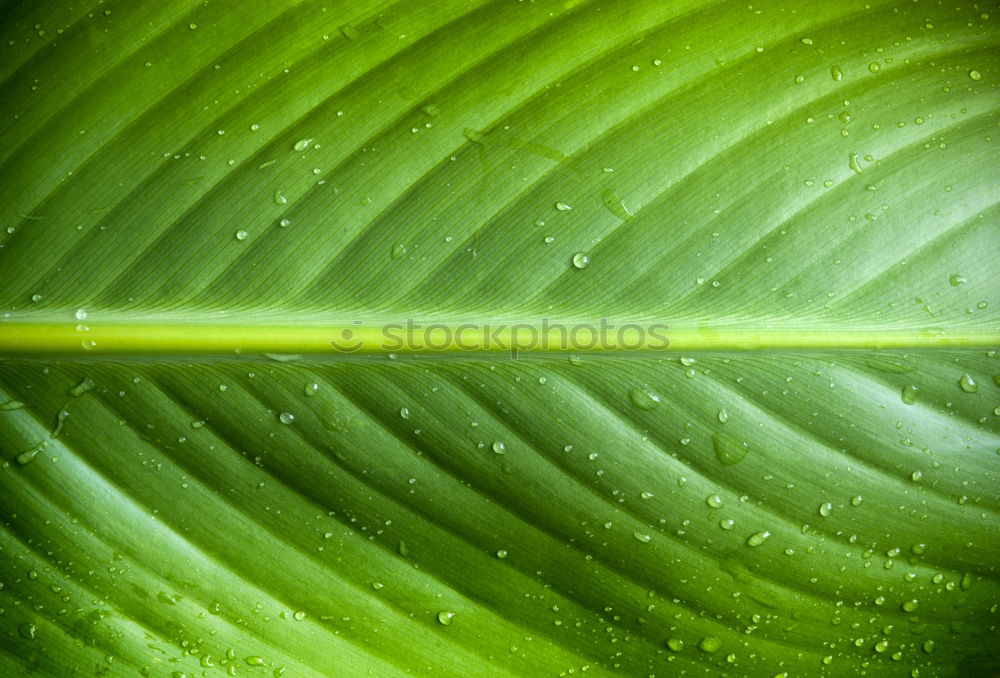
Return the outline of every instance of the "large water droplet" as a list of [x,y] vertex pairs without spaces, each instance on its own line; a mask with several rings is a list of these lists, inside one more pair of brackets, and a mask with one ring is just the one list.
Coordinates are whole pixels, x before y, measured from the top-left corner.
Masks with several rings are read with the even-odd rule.
[[747,546],[753,547],[757,547],[761,545],[770,538],[771,534],[768,530],[764,530],[755,533],[749,536],[746,541]]
[[505,454],[506,450],[506,446],[504,442],[500,441],[495,441],[492,445],[492,449],[496,454],[500,455]]
[[679,652],[683,649],[684,645],[683,640],[676,638],[671,638],[666,641],[666,645],[671,651],[675,652]]
[[968,75],[971,80],[978,81],[982,79],[982,75],[980,71],[976,70],[971,70]]
[[281,412],[279,415],[279,420],[282,424],[289,425],[295,422],[295,417],[293,414],[286,412]]
[[649,410],[654,408],[659,404],[661,400],[659,395],[651,389],[647,387],[642,387],[632,390],[629,397],[632,403],[637,407],[644,410]]
[[713,636],[705,636],[699,643],[699,648],[706,653],[716,653],[722,646],[722,641],[720,638]]
[[959,383],[961,390],[967,393],[975,393],[979,391],[979,387],[971,375],[967,373],[960,378]]
[[582,269],[589,265],[590,261],[590,257],[586,253],[579,252],[573,255],[572,262],[573,266],[578,269]]
[[831,514],[833,510],[833,506],[831,502],[823,502],[819,507],[818,511],[821,516],[827,517]]
[[297,141],[293,146],[293,150],[297,152],[302,152],[309,148],[312,144],[314,140],[313,138],[305,138]]
[[437,621],[441,624],[447,626],[451,625],[456,613],[452,611],[446,611],[444,610],[437,613]]
[[721,508],[724,502],[720,496],[716,494],[712,494],[706,498],[706,503],[709,507],[714,508]]
[[906,385],[902,387],[901,396],[903,403],[909,405],[913,405],[916,403],[920,388],[914,385]]

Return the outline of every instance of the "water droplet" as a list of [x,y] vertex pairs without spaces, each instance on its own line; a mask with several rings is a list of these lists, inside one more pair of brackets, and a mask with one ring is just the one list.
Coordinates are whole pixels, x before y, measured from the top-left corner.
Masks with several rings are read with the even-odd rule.
[[706,503],[709,507],[714,508],[721,508],[724,502],[720,496],[716,494],[712,494],[706,498]]
[[857,495],[853,497],[852,497],[850,501],[851,505],[854,506],[858,506],[863,502],[863,498],[861,495]]
[[911,613],[917,610],[919,602],[915,599],[904,601],[900,606],[903,611],[907,613]]
[[287,228],[291,223],[291,220],[288,218],[282,218],[279,222],[279,226],[283,228]]
[[716,653],[722,646],[722,641],[720,638],[713,636],[705,636],[699,643],[699,648],[706,653]]
[[925,653],[930,654],[934,652],[935,648],[935,644],[933,640],[927,640],[920,646]]
[[840,67],[836,65],[831,67],[831,76],[834,81],[841,81],[843,77],[843,73]]
[[68,395],[72,397],[79,397],[95,388],[95,383],[91,378],[86,377],[76,385],[67,390]]
[[573,255],[572,262],[573,266],[578,269],[582,269],[586,267],[590,262],[590,258],[587,254],[580,252]]
[[309,148],[312,144],[314,140],[313,138],[305,138],[297,141],[293,146],[293,150],[297,152],[302,152]]
[[238,230],[235,234],[235,238],[239,241],[243,241],[247,239],[248,235],[248,231],[244,230]]
[[504,442],[500,441],[495,441],[492,445],[492,449],[496,454],[500,455],[505,454],[506,450],[506,446]]
[[916,403],[920,388],[914,385],[906,385],[902,387],[901,396],[903,403],[909,405],[913,405]]
[[971,375],[967,373],[960,378],[959,383],[961,390],[967,393],[975,393],[979,391],[979,387]]
[[666,645],[671,651],[675,652],[679,652],[683,649],[684,645],[683,640],[676,638],[671,638],[666,641]]
[[800,40],[801,44],[808,45],[813,45],[813,41],[811,38],[805,37]]
[[26,623],[19,624],[18,631],[19,635],[24,639],[31,640],[36,637],[36,625],[33,623]]
[[447,626],[451,625],[456,613],[451,611],[440,611],[437,615],[437,621],[441,624]]
[[315,397],[318,393],[319,387],[318,383],[313,382],[305,385],[303,391],[305,396],[310,397]]
[[973,581],[972,573],[964,573],[960,581],[960,588],[963,590],[968,590],[972,587]]
[[555,206],[557,210],[562,211],[571,211],[572,207],[568,204],[564,202],[560,201],[561,202],[557,202]]
[[722,519],[719,523],[720,527],[725,530],[732,530],[735,526],[735,521],[732,519]]
[[399,410],[400,416],[404,419],[410,419],[411,417],[411,413],[408,408],[404,407]]
[[982,79],[982,75],[980,71],[976,70],[971,70],[968,74],[970,79],[974,81],[978,81]]
[[407,254],[407,250],[406,246],[401,243],[398,243],[393,246],[391,253],[391,258],[394,260],[399,259]]
[[496,552],[496,557],[500,559],[504,559],[508,557],[508,551],[506,550],[501,549]]
[[193,23],[189,23],[188,28],[191,30],[195,30],[199,27],[198,26],[197,24],[192,22]]
[[298,621],[303,621],[306,617],[306,613],[303,611],[297,611],[293,613],[293,618]]
[[731,466],[741,462],[748,452],[748,448],[745,442],[740,442],[728,435],[716,431],[712,436],[713,444],[717,460],[724,466]]
[[281,423],[287,425],[294,423],[296,417],[292,414],[287,412],[281,412],[278,418]]
[[915,482],[916,482],[920,481],[923,477],[923,473],[918,470],[916,470],[911,473],[911,480]]
[[827,517],[831,514],[833,510],[833,506],[831,502],[825,502],[819,505],[818,512],[823,517]]
[[86,310],[80,307],[75,313],[75,318],[78,320],[84,320],[89,316]]
[[31,295],[31,300],[36,303],[41,301],[44,297],[40,294],[35,294]]
[[723,424],[727,423],[729,419],[729,415],[727,410],[723,409],[718,412],[718,420]]
[[644,410],[650,410],[658,406],[661,400],[659,395],[651,389],[647,387],[641,387],[632,390],[629,397],[632,403],[637,407]]
[[874,650],[879,653],[885,653],[888,649],[888,640],[882,639],[876,643],[873,647]]
[[635,539],[643,543],[649,543],[653,537],[648,534],[636,531],[633,535]]
[[277,205],[281,206],[287,204],[287,199],[284,195],[282,191],[276,190],[273,195],[273,202]]
[[770,538],[771,534],[768,530],[764,530],[755,533],[749,536],[746,541],[747,546],[753,547],[757,547],[761,545]]
[[265,662],[264,658],[260,656],[247,656],[244,661],[247,665],[252,666],[264,666]]
[[21,465],[27,465],[35,461],[38,455],[47,445],[47,441],[42,441],[32,448],[26,451],[24,451],[15,456],[15,461]]
[[871,62],[868,66],[868,70],[873,73],[879,72],[880,70],[880,66],[878,62]]
[[860,165],[859,158],[858,154],[852,152],[849,156],[849,166],[851,170],[858,174],[862,174],[862,169]]

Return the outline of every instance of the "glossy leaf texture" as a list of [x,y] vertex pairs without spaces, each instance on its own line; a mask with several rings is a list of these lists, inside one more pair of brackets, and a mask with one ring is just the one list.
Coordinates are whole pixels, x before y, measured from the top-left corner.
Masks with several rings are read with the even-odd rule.
[[[998,93],[1000,8],[969,2],[486,2],[25,2],[0,2],[0,675],[299,676],[995,676],[1000,589],[1000,338]],[[472,352],[449,350],[343,355],[327,336],[348,327],[372,332],[410,319],[452,330],[466,323],[665,325],[673,350]],[[293,337],[322,336],[323,356]]]

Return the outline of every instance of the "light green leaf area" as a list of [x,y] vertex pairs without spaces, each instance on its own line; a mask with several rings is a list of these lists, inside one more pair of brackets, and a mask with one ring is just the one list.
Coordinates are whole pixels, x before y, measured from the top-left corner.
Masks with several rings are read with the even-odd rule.
[[[970,2],[443,1],[124,1],[0,1],[0,676],[229,676],[870,676],[992,678],[1000,673],[1000,361],[1000,206],[1000,7]],[[597,326],[603,321],[664,332],[670,346],[500,346],[386,347],[384,327],[413,321],[445,332],[520,324],[533,337],[549,323]]]

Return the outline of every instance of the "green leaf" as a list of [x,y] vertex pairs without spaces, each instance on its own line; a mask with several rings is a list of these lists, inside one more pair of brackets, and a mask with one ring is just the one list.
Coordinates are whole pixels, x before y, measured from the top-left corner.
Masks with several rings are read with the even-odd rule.
[[0,675],[486,676],[993,676],[1000,587],[1000,322],[997,129],[1000,16],[982,4],[625,2],[114,2],[88,6],[8,0],[0,12],[0,630]]

